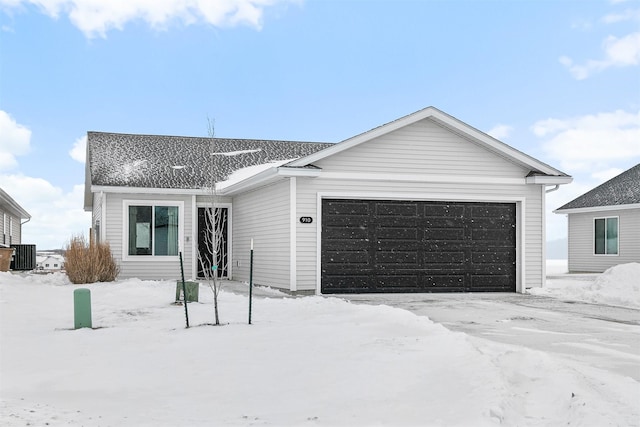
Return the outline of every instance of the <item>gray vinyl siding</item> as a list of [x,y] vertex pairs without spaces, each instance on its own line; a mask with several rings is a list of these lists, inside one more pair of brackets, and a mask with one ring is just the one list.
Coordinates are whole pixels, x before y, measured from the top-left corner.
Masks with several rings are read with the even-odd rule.
[[[640,262],[640,209],[628,209],[624,210],[610,210],[598,212],[589,212],[568,214],[568,268],[570,272],[602,272],[615,265],[634,262]],[[618,255],[594,255],[594,218],[619,217],[618,241],[619,245]]]
[[523,178],[529,171],[505,159],[433,122],[429,119],[425,119],[367,142],[323,161],[320,166],[327,172],[352,172],[441,175],[450,176],[484,176],[494,178]]
[[[92,219],[91,226],[94,233],[102,233],[102,226],[103,228],[102,220],[102,216],[103,206],[105,195],[104,193],[93,193],[92,212]],[[94,237],[98,239],[98,241],[102,241],[102,235],[98,235],[94,234]],[[96,227],[98,220],[100,224],[99,231]]]
[[249,278],[250,240],[254,240],[254,258],[253,279],[256,284],[281,288],[290,289],[290,214],[289,203],[290,197],[289,180],[286,179],[275,184],[260,188],[235,197],[233,201],[233,261],[233,279],[247,282]]
[[1,224],[0,235],[0,244],[7,246],[11,244],[21,244],[21,218],[4,209],[4,211],[0,210],[0,220]]
[[[192,196],[186,195],[131,194],[125,194],[109,193],[106,199],[106,211],[104,229],[106,239],[109,243],[114,257],[118,262],[120,269],[119,278],[136,278],[154,280],[176,280],[181,277],[180,264],[177,257],[155,257],[151,260],[143,258],[129,257],[129,260],[123,260],[124,250],[123,231],[126,226],[123,222],[124,217],[123,208],[123,201],[130,200],[184,202],[184,210],[180,213],[184,216],[181,223],[183,227],[181,247],[183,251],[183,263],[185,267],[185,279],[190,280],[193,274],[191,269],[193,252],[191,243],[193,239],[192,232],[192,200]],[[189,243],[184,242],[189,238]]]
[[[518,246],[524,237],[524,259],[518,249],[518,277],[524,261],[524,288],[541,287],[543,282],[543,229],[544,215],[543,208],[544,186],[524,184],[524,178],[529,171],[427,120],[424,120],[315,163],[324,172],[350,172],[349,179],[306,178],[297,180],[296,217],[310,216],[316,221],[320,221],[317,193],[331,193],[346,197],[363,199],[372,198],[392,198],[426,200],[509,202],[513,199],[523,199],[526,222],[518,232]],[[307,224],[296,224],[297,268],[297,290],[316,289],[318,263],[316,234],[317,227]],[[403,174],[403,180],[386,179],[373,181],[367,178],[376,173],[384,173],[391,177]],[[504,178],[508,183],[475,183],[474,177],[485,177],[489,180]],[[439,182],[428,182],[424,176],[443,175]],[[523,184],[512,184],[509,179],[522,179]],[[469,177],[468,182],[457,182],[464,175]],[[453,182],[446,182],[446,177],[454,177]],[[406,179],[407,175],[412,175],[415,179]]]

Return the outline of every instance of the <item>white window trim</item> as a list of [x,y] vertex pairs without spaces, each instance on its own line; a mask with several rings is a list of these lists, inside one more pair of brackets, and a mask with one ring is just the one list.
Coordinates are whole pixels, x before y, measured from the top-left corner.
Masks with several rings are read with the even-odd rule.
[[184,240],[184,201],[166,200],[123,200],[122,223],[122,258],[123,262],[130,261],[150,261],[155,262],[178,261],[180,256],[170,256],[164,255],[160,256],[152,255],[128,255],[129,223],[129,206],[175,206],[179,208],[178,229],[178,252],[184,252],[183,244]]
[[[618,257],[620,250],[619,246],[620,244],[620,216],[603,216],[601,217],[593,217],[592,226],[592,252],[593,256],[598,257]],[[605,252],[606,250],[606,245],[607,241],[606,236],[607,228],[606,224],[606,220],[612,218],[617,218],[617,229],[616,250],[616,254],[610,254],[606,253],[602,254],[596,254],[596,245],[595,226],[596,220],[601,219],[605,219]]]

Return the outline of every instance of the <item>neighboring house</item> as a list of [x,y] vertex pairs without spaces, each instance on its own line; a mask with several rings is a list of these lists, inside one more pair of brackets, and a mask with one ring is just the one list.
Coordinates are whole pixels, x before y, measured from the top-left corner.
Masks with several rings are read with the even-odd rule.
[[2,189],[0,187],[0,247],[8,247],[11,245],[16,245],[21,243],[22,233],[22,225],[30,220],[31,216],[10,196]]
[[[542,286],[545,275],[545,188],[571,182],[570,176],[507,145],[431,106],[336,144],[301,142],[197,138],[88,132],[84,210],[91,211],[94,239],[109,243],[120,268],[120,276],[147,279],[175,279],[180,277],[179,251],[183,254],[186,278],[200,275],[196,252],[203,247],[204,220],[212,181],[217,181],[216,206],[225,213],[222,218],[227,245],[218,255],[218,273],[223,277],[248,282],[250,245],[255,244],[253,282],[294,292],[311,291],[318,293],[498,291],[521,292],[526,288]],[[215,168],[210,167],[209,159],[215,159]]]
[[58,271],[64,269],[64,257],[60,255],[37,255],[36,260],[36,270],[53,271]]
[[553,212],[568,215],[568,272],[602,272],[611,267],[620,264],[640,261],[640,163],[626,171],[562,206]]

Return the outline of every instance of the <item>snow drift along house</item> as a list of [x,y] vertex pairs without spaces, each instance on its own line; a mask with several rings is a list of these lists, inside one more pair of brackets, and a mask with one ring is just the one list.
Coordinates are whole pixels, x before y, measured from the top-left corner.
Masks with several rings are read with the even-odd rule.
[[[336,144],[214,138],[202,138],[88,132],[85,192],[85,209],[93,212],[92,226],[96,239],[109,242],[121,269],[121,276],[151,279],[174,279],[180,276],[178,252],[183,252],[187,277],[198,277],[197,249],[203,245],[204,215],[213,174],[218,186],[216,206],[222,210],[227,245],[217,259],[219,275],[246,282],[249,275],[249,244],[253,238],[255,251],[254,282],[295,292],[310,291],[321,293],[499,291],[517,292],[542,285],[544,278],[544,236],[545,188],[571,182],[571,177],[491,137],[431,106]],[[217,164],[214,171],[208,164],[213,155]]]
[[567,214],[568,218],[568,268],[570,272],[602,272],[611,267],[620,264],[640,261],[640,164],[633,167],[555,210],[554,213]]

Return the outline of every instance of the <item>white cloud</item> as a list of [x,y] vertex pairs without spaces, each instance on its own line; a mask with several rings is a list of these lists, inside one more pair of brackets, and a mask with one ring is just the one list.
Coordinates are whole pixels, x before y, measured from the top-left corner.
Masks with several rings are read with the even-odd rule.
[[611,24],[624,21],[633,20],[640,20],[640,9],[628,9],[620,13],[613,13],[606,15],[602,18],[602,21],[607,24]]
[[36,244],[37,249],[56,249],[64,247],[72,235],[83,234],[87,235],[90,224],[90,213],[84,212],[83,207],[84,185],[74,185],[72,192],[66,192],[43,179],[25,176],[20,174],[0,175],[0,186],[12,196],[31,216],[31,220],[22,226],[22,244]]
[[164,0],[138,0],[116,1],[94,0],[0,0],[0,4],[4,3],[7,6],[16,7],[22,4],[36,5],[42,12],[56,19],[62,14],[66,14],[74,25],[90,38],[98,36],[105,37],[108,31],[114,29],[121,30],[129,21],[142,20],[155,29],[162,29],[176,21],[188,25],[201,22],[219,27],[245,25],[261,29],[264,9],[277,3],[290,2],[299,2],[300,0]]
[[618,110],[613,112],[608,112],[565,119],[549,119],[538,121],[532,126],[532,130],[536,136],[547,138],[543,144],[543,148],[551,159],[558,160],[564,170],[575,171],[596,171],[604,165],[612,161],[640,158],[640,112],[632,113]]
[[84,164],[86,159],[86,148],[87,136],[79,137],[75,142],[72,148],[69,152],[69,155],[75,160],[79,162]]
[[16,156],[27,154],[30,148],[31,131],[26,127],[16,122],[9,114],[4,111],[0,110],[0,170],[6,170],[11,169],[17,166]]
[[513,130],[514,129],[510,126],[501,124],[498,124],[488,131],[487,133],[493,137],[500,140],[501,139],[507,139]]
[[587,78],[596,73],[612,67],[621,67],[638,65],[640,62],[640,32],[636,32],[620,38],[612,36],[607,37],[603,43],[604,59],[598,60],[589,60],[582,64],[577,64],[570,58],[565,56],[559,57],[559,62],[566,67],[576,80],[582,80]]

